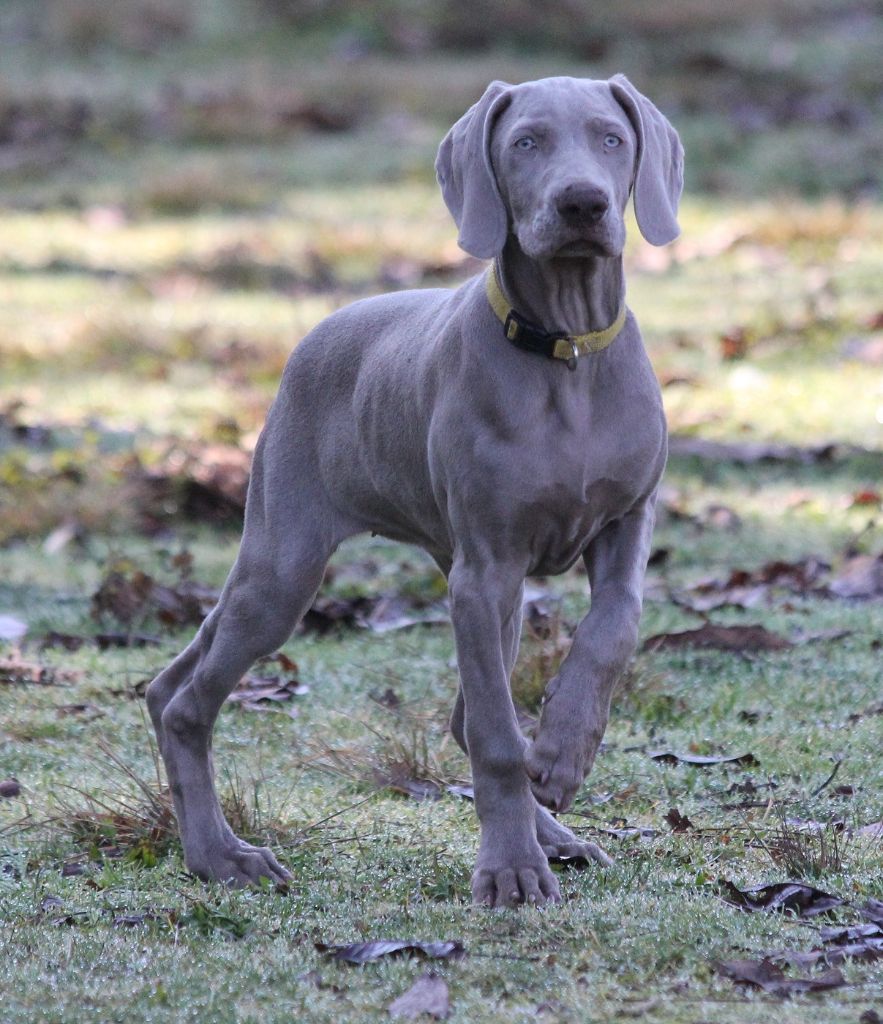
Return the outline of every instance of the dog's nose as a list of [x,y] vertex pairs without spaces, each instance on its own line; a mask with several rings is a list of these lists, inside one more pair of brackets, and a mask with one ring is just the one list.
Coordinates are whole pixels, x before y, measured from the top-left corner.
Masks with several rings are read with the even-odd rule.
[[602,218],[609,208],[609,200],[605,192],[597,187],[578,185],[570,185],[563,189],[559,194],[556,200],[556,207],[558,212],[563,219],[573,224],[588,223],[596,223]]

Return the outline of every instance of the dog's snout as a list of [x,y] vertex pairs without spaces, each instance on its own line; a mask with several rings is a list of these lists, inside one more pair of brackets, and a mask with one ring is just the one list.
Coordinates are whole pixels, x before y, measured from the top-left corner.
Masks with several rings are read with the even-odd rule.
[[596,187],[579,185],[570,185],[563,189],[556,198],[556,207],[558,212],[563,219],[573,224],[588,223],[597,223],[606,213],[610,205],[608,197],[604,191]]

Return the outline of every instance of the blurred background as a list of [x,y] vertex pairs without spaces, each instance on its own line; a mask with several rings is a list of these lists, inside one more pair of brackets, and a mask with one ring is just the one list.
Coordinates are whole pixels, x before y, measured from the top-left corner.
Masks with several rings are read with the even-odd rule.
[[[176,164],[207,150],[229,170],[258,179],[221,182],[203,201],[249,204],[268,197],[267,176],[276,169],[274,185],[310,183],[320,170],[326,182],[423,175],[437,137],[494,75],[515,81],[556,72],[601,77],[624,70],[676,120],[690,154],[688,189],[709,192],[738,192],[751,197],[782,191],[816,195],[834,190],[853,199],[879,195],[883,135],[879,57],[883,45],[883,6],[875,0],[680,0],[662,5],[640,0],[608,4],[555,0],[539,5],[523,0],[436,1],[380,0],[123,0],[109,5],[98,0],[2,0],[0,30],[3,46],[0,128],[3,172],[47,176],[66,164],[70,189],[90,170],[93,183],[85,198],[120,196],[154,210],[187,205],[187,195],[164,195],[143,166],[161,160],[163,146],[173,147]],[[329,145],[329,138],[360,135],[359,149]],[[33,193],[52,196],[50,187]]]
[[434,183],[433,160],[441,135],[495,77],[515,82],[552,74],[604,77],[621,70],[670,117],[688,151],[682,239],[664,251],[651,249],[633,231],[628,252],[630,300],[645,329],[675,433],[715,440],[879,446],[883,415],[880,193],[883,162],[883,4],[876,0],[677,0],[664,4],[626,0],[608,5],[577,2],[354,0],[1,0],[0,20],[0,465],[21,499],[4,512],[0,541],[43,536],[67,516],[81,529],[159,529],[192,500],[194,473],[218,492],[192,508],[198,516],[239,517],[250,451],[289,351],[313,324],[345,301],[385,289],[455,283],[479,268],[456,248],[455,232]]

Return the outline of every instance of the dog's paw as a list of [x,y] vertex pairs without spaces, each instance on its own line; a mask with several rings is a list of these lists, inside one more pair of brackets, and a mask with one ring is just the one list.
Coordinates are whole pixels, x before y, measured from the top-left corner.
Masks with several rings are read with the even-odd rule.
[[511,858],[511,863],[491,866],[477,866],[472,878],[472,894],[474,903],[487,908],[509,908],[522,905],[537,906],[560,902],[560,892],[557,880],[549,868],[546,859],[542,857]]
[[556,862],[580,860],[593,861],[604,867],[612,866],[613,861],[601,847],[594,843],[579,839],[571,830],[556,820],[546,808],[537,805],[536,812],[536,828],[538,841],[548,860]]
[[232,835],[223,842],[210,849],[194,855],[185,855],[185,861],[189,870],[203,880],[220,882],[235,888],[260,887],[268,883],[281,889],[286,888],[293,876],[279,863],[269,848],[252,846]]
[[536,740],[525,756],[525,767],[534,796],[539,803],[555,812],[564,811],[570,806],[583,779],[583,772],[577,758],[571,753],[563,751],[558,746],[542,745]]

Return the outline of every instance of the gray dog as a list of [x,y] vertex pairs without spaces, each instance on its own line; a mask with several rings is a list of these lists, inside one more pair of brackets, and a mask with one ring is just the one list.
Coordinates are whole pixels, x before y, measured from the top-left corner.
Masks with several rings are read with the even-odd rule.
[[[646,240],[662,246],[676,237],[684,155],[677,134],[661,113],[620,74],[607,81],[554,78],[513,86],[495,81],[443,139],[435,167],[464,250],[494,263],[457,290],[417,290],[358,301],[321,322],[293,352],[255,452],[241,548],[218,604],[184,652],[151,683],[147,697],[172,793],[188,868],[201,877],[240,885],[291,878],[270,852],[237,839],[223,816],[214,787],[210,744],[214,722],[227,695],[255,659],[282,646],[314,598],[330,555],[346,537],[369,531],[424,547],[447,576],[460,682],[450,729],[471,762],[481,841],[471,887],[475,902],[486,905],[541,904],[561,898],[547,857],[581,855],[609,863],[596,845],[582,842],[549,813],[566,809],[592,765],[606,726],[612,689],[636,643],[657,489],[666,458],[666,430],[659,390],[634,319],[624,306],[624,209],[633,191],[637,222]],[[520,733],[508,685],[520,639],[523,584],[527,574],[559,574],[583,558],[591,587],[591,608],[576,631],[570,652],[546,690],[541,719],[531,742]]]

